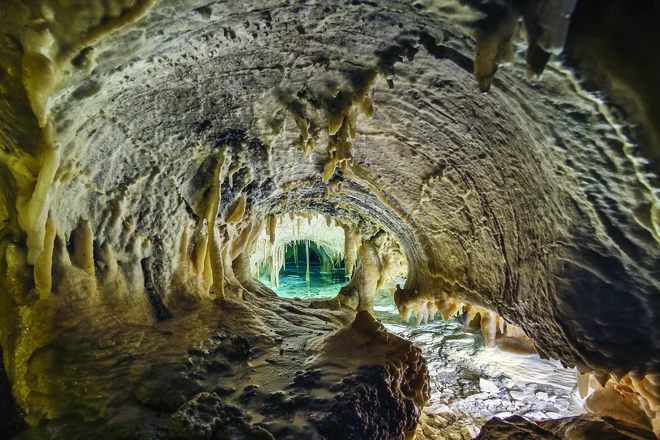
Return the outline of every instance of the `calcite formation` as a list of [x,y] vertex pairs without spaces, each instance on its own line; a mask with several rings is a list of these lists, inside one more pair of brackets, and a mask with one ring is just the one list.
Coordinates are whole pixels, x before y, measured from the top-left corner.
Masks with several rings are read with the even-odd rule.
[[[428,396],[428,373],[423,359],[411,344],[390,335],[372,319],[374,292],[402,273],[407,279],[394,293],[400,314],[422,321],[461,314],[466,325],[479,325],[488,345],[554,358],[579,371],[580,390],[596,389],[586,407],[660,435],[660,282],[657,82],[656,41],[655,5],[565,0],[497,1],[408,0],[279,2],[274,0],[227,2],[188,0],[5,1],[0,8],[0,341],[15,402],[26,411],[27,434],[41,438],[287,438],[343,437],[369,439],[410,437]],[[312,303],[281,299],[254,277],[266,261],[274,286],[290,240],[319,243],[331,261],[344,260],[350,280],[335,300]],[[625,37],[642,55],[618,47],[604,29],[635,30]],[[326,243],[310,226],[321,220],[336,230]],[[551,425],[550,436],[568,436],[566,425]],[[296,229],[300,217],[308,221],[308,237]]]

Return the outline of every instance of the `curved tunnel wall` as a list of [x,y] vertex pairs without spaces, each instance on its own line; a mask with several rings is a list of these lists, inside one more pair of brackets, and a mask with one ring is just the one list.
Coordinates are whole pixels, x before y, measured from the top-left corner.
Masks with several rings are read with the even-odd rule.
[[655,197],[639,180],[636,169],[623,151],[627,141],[603,113],[601,103],[581,90],[569,71],[552,65],[540,83],[528,83],[520,61],[498,74],[490,94],[480,94],[472,77],[474,41],[450,20],[427,12],[411,14],[407,4],[313,3],[298,5],[266,4],[206,7],[196,2],[162,2],[145,18],[96,43],[78,65],[94,65],[88,73],[74,64],[63,88],[50,102],[60,157],[51,207],[64,243],[81,224],[89,224],[100,261],[110,248],[119,267],[136,286],[144,285],[135,262],[148,257],[155,289],[170,290],[183,231],[205,217],[212,172],[222,162],[220,212],[225,216],[245,193],[248,215],[257,218],[302,209],[351,218],[367,237],[381,227],[395,235],[406,252],[411,273],[397,300],[403,304],[453,295],[487,308],[520,325],[545,353],[586,370],[658,372],[659,293],[657,232],[649,211]]

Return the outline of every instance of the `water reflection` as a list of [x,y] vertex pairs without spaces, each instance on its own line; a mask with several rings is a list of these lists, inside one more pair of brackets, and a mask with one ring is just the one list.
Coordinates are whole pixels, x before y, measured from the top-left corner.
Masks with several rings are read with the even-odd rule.
[[[310,262],[310,280],[305,279],[306,267],[303,260],[296,266],[294,262],[287,261],[286,266],[280,272],[280,286],[274,289],[279,296],[289,298],[299,298],[304,299],[313,298],[317,299],[322,298],[332,298],[336,296],[339,291],[349,280],[345,277],[345,268],[335,268],[330,272],[326,273],[322,273],[318,262]],[[272,288],[270,281],[266,276],[260,279],[267,287]]]

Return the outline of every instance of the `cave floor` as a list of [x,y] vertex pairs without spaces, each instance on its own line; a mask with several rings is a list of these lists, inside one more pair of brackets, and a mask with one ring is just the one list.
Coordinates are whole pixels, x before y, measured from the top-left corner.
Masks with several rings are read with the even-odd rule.
[[[478,428],[493,416],[506,417],[516,413],[532,420],[554,419],[582,413],[582,402],[576,390],[576,374],[574,370],[565,369],[558,361],[541,359],[538,355],[523,355],[506,352],[498,348],[486,349],[481,331],[467,331],[458,317],[445,322],[438,318],[425,324],[415,325],[413,318],[407,323],[399,315],[390,292],[385,288],[378,293],[376,300],[376,317],[390,332],[410,341],[421,349],[428,364],[432,390],[431,400],[423,412],[417,439],[430,438],[463,439],[476,435]],[[275,291],[282,297],[307,299],[332,297],[345,283],[342,269],[332,274],[320,274],[317,267],[312,266],[310,281],[304,280],[304,267],[289,267],[281,272],[280,285]]]
[[582,403],[576,391],[576,374],[574,370],[565,369],[558,361],[541,359],[538,355],[523,355],[506,352],[499,349],[486,349],[481,331],[467,332],[459,317],[445,322],[440,319],[416,326],[413,318],[408,324],[400,317],[388,292],[382,290],[377,297],[376,315],[389,331],[412,342],[421,349],[428,365],[432,390],[431,399],[422,416],[417,438],[460,439],[473,437],[484,423],[493,416],[504,417],[515,414],[534,420],[552,419],[574,415],[582,412]]
[[[277,438],[293,435],[303,439],[307,416],[327,412],[330,396],[328,385],[315,370],[306,368],[307,357],[305,347],[311,339],[325,335],[350,323],[355,316],[354,312],[302,307],[299,301],[275,297],[254,297],[246,293],[242,301],[226,301],[221,305],[208,301],[190,307],[185,313],[154,325],[129,323],[110,312],[91,316],[70,312],[71,320],[64,321],[69,327],[55,330],[61,335],[59,344],[46,346],[33,357],[34,373],[27,372],[30,377],[38,375],[49,378],[38,385],[44,391],[30,394],[31,406],[42,411],[32,413],[32,426],[19,435],[18,439],[167,439],[170,415],[201,392],[215,392],[226,404],[240,407],[241,419],[267,425]],[[323,372],[330,376],[330,368]]]
[[[36,354],[32,376],[45,372],[54,379],[40,385],[44,392],[31,395],[32,407],[43,409],[45,420],[22,434],[21,439],[52,438],[82,439],[105,438],[168,438],[169,416],[202,391],[214,391],[226,404],[239,406],[246,420],[268,429],[276,437],[315,438],[308,429],[310,419],[329,413],[331,400],[350,363],[348,356],[335,373],[332,364],[315,371],[312,342],[350,323],[355,315],[351,311],[335,309],[330,301],[307,298],[253,297],[248,293],[244,301],[228,301],[221,307],[212,303],[194,307],[180,316],[154,325],[129,324],[111,313],[85,317],[70,311],[71,319],[62,321],[61,336],[69,343],[48,346]],[[414,343],[426,358],[431,379],[431,399],[421,416],[416,438],[471,439],[483,423],[494,415],[520,414],[533,419],[559,418],[579,412],[580,402],[575,392],[575,372],[562,368],[558,362],[541,360],[538,356],[523,356],[485,349],[481,332],[466,332],[459,320],[438,320],[416,326],[401,320],[388,290],[381,290],[376,301],[377,318],[390,332]],[[328,276],[324,280],[337,288],[346,281],[342,277]],[[395,359],[400,348],[389,353],[382,350],[383,359]],[[47,359],[60,359],[56,364]]]

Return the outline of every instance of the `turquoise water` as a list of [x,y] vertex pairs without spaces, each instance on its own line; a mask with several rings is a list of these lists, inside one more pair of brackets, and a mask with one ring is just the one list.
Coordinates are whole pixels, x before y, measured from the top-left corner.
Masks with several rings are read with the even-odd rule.
[[[280,271],[280,284],[278,288],[273,289],[279,296],[289,298],[314,299],[330,299],[336,297],[339,291],[349,280],[345,275],[345,268],[336,268],[330,273],[320,273],[320,265],[316,262],[310,262],[310,280],[305,279],[306,266],[302,261],[297,268],[295,264],[289,264]],[[376,294],[375,307],[377,318],[403,325],[407,324],[400,317],[393,300],[392,294],[387,289],[383,289]],[[259,279],[268,287],[272,288],[269,277],[265,276]]]
[[[279,296],[289,298],[299,298],[303,299],[314,298],[324,299],[333,298],[337,295],[339,291],[349,280],[345,277],[345,268],[336,268],[330,273],[321,273],[319,263],[310,263],[310,280],[305,280],[306,267],[303,261],[296,268],[296,264],[288,264],[280,272],[280,287],[273,289]],[[270,280],[263,276],[260,280],[267,286],[271,288]]]

